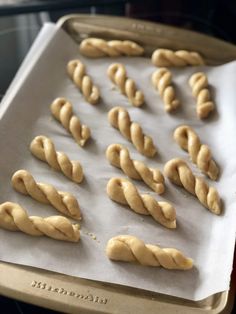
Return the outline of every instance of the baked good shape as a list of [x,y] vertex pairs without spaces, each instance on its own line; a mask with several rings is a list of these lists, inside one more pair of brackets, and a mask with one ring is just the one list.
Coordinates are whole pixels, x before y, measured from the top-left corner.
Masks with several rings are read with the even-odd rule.
[[39,159],[46,162],[54,169],[63,173],[67,177],[76,183],[80,183],[83,179],[83,171],[82,167],[78,161],[71,161],[65,153],[56,151],[54,144],[51,139],[45,136],[40,135],[35,137],[32,141],[30,145],[30,150],[33,155]]
[[159,246],[150,244],[146,244],[141,240],[134,236],[128,235],[119,235],[110,239],[107,244],[106,249],[106,254],[109,259],[116,261],[132,262],[140,264],[144,266],[162,267],[166,269],[173,270],[190,270],[193,266],[193,260],[190,258],[184,256],[183,253],[176,249],[172,248],[160,248]]
[[174,207],[170,203],[164,202],[157,202],[151,195],[147,194],[140,194],[134,184],[128,180],[123,178],[111,178],[108,183],[106,190],[108,195],[112,200],[116,202],[124,205],[128,205],[133,211],[139,214],[146,215],[151,215],[154,220],[155,220],[167,228],[173,229],[176,228],[176,212]]
[[74,60],[72,60],[68,62],[67,66],[67,70],[68,74],[75,85],[79,88],[87,102],[94,105],[97,104],[100,98],[100,92],[97,86],[94,85],[92,81],[91,77],[86,74],[86,69],[84,64],[78,59]]
[[135,82],[131,79],[127,77],[127,75],[126,70],[124,65],[120,63],[112,63],[108,68],[107,72],[108,76],[113,83],[120,89],[121,93],[127,96],[129,101],[133,106],[137,107],[141,106],[144,102],[144,97],[143,93],[139,90],[137,90]]
[[145,182],[148,186],[158,194],[164,193],[165,189],[164,178],[160,170],[156,168],[150,168],[146,166],[143,162],[136,160],[132,160],[130,156],[129,150],[121,144],[112,144],[107,147],[106,153],[106,157],[111,164],[116,167],[121,168],[124,173],[129,177],[136,180],[141,180]]
[[206,74],[202,72],[197,72],[192,75],[189,80],[189,84],[192,89],[192,92],[193,96],[197,99],[197,103],[196,108],[197,116],[201,119],[207,118],[211,112],[215,110],[215,105],[213,101],[212,102],[211,97],[208,85],[208,80]]
[[7,202],[0,204],[0,228],[12,231],[20,231],[32,236],[46,236],[54,239],[59,240],[74,242],[78,242],[80,238],[79,224],[72,224],[67,218],[60,216],[52,216],[45,218],[40,217],[36,216],[28,216],[27,212],[23,207],[16,203],[10,202]]
[[166,177],[168,177],[171,182],[177,185],[182,187],[190,193],[196,196],[202,205],[208,209],[214,214],[219,215],[222,211],[222,204],[219,195],[217,191],[214,187],[210,187],[203,179],[195,176],[194,175],[189,167],[185,161],[179,158],[175,158],[167,162],[164,167],[164,173]]
[[181,50],[175,51],[168,49],[157,49],[153,52],[152,57],[152,62],[155,66],[162,67],[178,67],[191,66],[195,66],[204,65],[204,61],[200,54],[199,53],[185,50]]
[[144,50],[141,46],[134,42],[129,40],[111,40],[107,41],[103,39],[97,38],[87,38],[83,40],[82,40],[79,47],[80,52],[85,56],[92,58],[98,58],[107,56],[111,57],[126,56],[139,56],[143,55],[144,51]]
[[17,170],[13,175],[11,180],[13,188],[17,191],[25,195],[30,195],[31,197],[39,202],[46,204],[50,204],[60,212],[65,215],[67,215],[77,220],[81,220],[81,214],[79,205],[77,200],[71,193],[59,191],[51,184],[39,183],[35,181],[33,177],[28,171],[24,170]]
[[111,109],[108,114],[108,119],[111,125],[119,130],[124,137],[133,143],[136,149],[142,154],[148,157],[153,157],[156,153],[157,152],[152,139],[151,137],[143,134],[143,131],[141,127],[138,123],[134,122],[131,121],[130,118],[129,114],[127,110],[119,106],[118,106]]
[[172,81],[172,75],[170,71],[166,68],[161,68],[156,70],[155,70],[152,75],[151,80],[154,87],[154,88],[158,90],[162,98],[164,103],[164,107],[166,112],[171,112],[175,110],[180,106],[180,102],[176,97],[175,89],[174,88],[171,83]]
[[90,129],[88,126],[81,124],[80,119],[76,116],[73,114],[73,110],[72,105],[67,99],[60,97],[61,98],[57,98],[52,102],[50,107],[52,115],[62,124],[67,131],[69,131],[79,145],[83,147],[87,141],[90,137],[91,134]]
[[219,169],[215,162],[212,158],[212,154],[210,148],[206,145],[201,143],[200,139],[194,129],[187,125],[181,125],[175,129],[174,134],[174,139],[182,149],[188,152],[191,158],[192,162],[196,164],[198,168],[212,180],[216,180],[219,174]]

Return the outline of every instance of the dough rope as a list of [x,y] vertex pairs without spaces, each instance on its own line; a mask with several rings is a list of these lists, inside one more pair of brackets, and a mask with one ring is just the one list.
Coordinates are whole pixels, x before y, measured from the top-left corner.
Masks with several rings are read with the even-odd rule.
[[113,178],[108,181],[107,187],[107,193],[110,198],[114,201],[124,205],[128,205],[135,212],[139,214],[146,215],[151,215],[153,218],[155,220],[167,228],[176,228],[176,212],[174,207],[170,204],[166,202],[158,202],[151,196],[147,194],[140,194],[133,183],[126,179],[120,178]]
[[81,166],[78,161],[71,161],[65,153],[61,152],[57,152],[53,143],[51,139],[45,136],[38,136],[33,139],[30,145],[30,149],[33,155],[39,159],[46,162],[54,169],[63,173],[67,177],[76,183],[80,183],[83,179],[83,171]]
[[154,88],[158,90],[164,102],[165,107],[165,111],[170,112],[174,110],[179,107],[180,103],[180,102],[176,97],[175,91],[173,86],[171,84],[172,79],[172,75],[170,71],[165,68],[161,68],[157,70],[152,74],[152,83],[154,87]]
[[60,212],[73,218],[79,220],[81,219],[81,214],[79,205],[75,197],[71,194],[67,192],[58,191],[55,187],[49,184],[41,183],[37,183],[29,172],[25,170],[17,170],[13,175],[11,181],[13,186],[15,190],[25,195],[30,195],[31,197],[39,202],[46,204],[50,204]]
[[82,41],[79,48],[81,53],[86,56],[92,58],[97,58],[107,56],[111,57],[126,56],[140,56],[144,53],[144,49],[139,45],[136,43],[132,41],[127,40],[121,41],[123,40],[113,40],[107,41],[102,39],[96,38],[89,38],[82,40]]
[[144,102],[144,97],[143,93],[139,90],[137,90],[135,82],[131,79],[127,77],[126,70],[123,64],[118,63],[114,63],[109,66],[109,67],[107,72],[108,76],[113,83],[118,86],[122,94],[126,95],[132,105],[137,107],[141,106]]
[[108,119],[111,125],[119,130],[124,137],[133,143],[137,150],[142,154],[148,157],[153,157],[156,153],[156,149],[153,143],[153,141],[151,137],[143,134],[143,131],[141,127],[138,123],[134,122],[133,123],[130,119],[129,113],[124,108],[117,106],[110,110],[108,114]]
[[52,103],[50,107],[52,115],[63,125],[65,129],[71,133],[75,140],[80,146],[84,146],[86,142],[90,137],[90,130],[88,126],[81,124],[81,123],[78,117],[73,114],[73,110],[72,105],[69,101],[64,98],[56,98]]
[[202,72],[197,72],[192,75],[189,80],[189,84],[192,89],[192,92],[193,96],[197,99],[197,103],[196,108],[197,114],[200,119],[207,118],[212,111],[214,110],[215,106],[214,102],[212,100],[211,102],[211,97],[210,92],[208,86],[208,80],[206,75]]
[[106,249],[106,254],[109,259],[116,261],[135,262],[144,266],[162,267],[169,270],[173,269],[186,270],[193,268],[193,260],[190,258],[184,256],[183,253],[176,249],[172,248],[161,248],[158,246],[149,244],[145,244],[142,240],[130,235],[120,235],[110,239],[107,244]]
[[188,152],[191,158],[192,162],[196,164],[200,170],[210,178],[210,179],[215,180],[217,179],[219,173],[219,169],[216,164],[214,160],[212,159],[212,155],[210,149],[207,145],[201,143],[200,139],[196,133],[191,127],[186,125],[183,125],[176,128],[174,132],[174,138],[175,140],[181,148]]
[[222,206],[220,198],[218,193],[216,189],[212,187],[209,187],[207,183],[203,179],[194,176],[191,170],[186,163],[186,162],[181,159],[177,158],[171,160],[167,162],[164,168],[164,174],[175,184],[183,187],[190,193],[196,196],[201,203],[203,205],[210,210],[213,214],[219,215],[222,210]]
[[202,58],[199,53],[185,50],[181,50],[175,51],[167,49],[158,49],[153,52],[152,57],[152,62],[155,66],[162,67],[167,67],[171,66],[176,67],[193,66],[197,66],[205,64]]
[[106,157],[112,165],[116,167],[121,168],[124,173],[129,177],[136,180],[141,180],[145,182],[149,187],[157,193],[161,194],[165,192],[164,178],[162,174],[158,169],[148,168],[143,162],[131,159],[129,152],[127,148],[119,144],[112,144],[107,148],[106,153]]
[[32,236],[46,236],[54,239],[59,240],[74,242],[78,242],[80,238],[79,224],[72,224],[67,218],[60,216],[52,216],[45,218],[40,217],[36,216],[29,216],[23,207],[16,203],[10,202],[6,202],[1,204],[0,205],[0,228],[12,231],[20,231]]
[[86,100],[87,101],[91,104],[97,104],[99,100],[100,96],[100,92],[98,88],[93,83],[90,77],[91,76],[86,75],[86,70],[85,66],[80,60],[76,59],[77,60],[71,60],[67,65],[67,71],[70,77],[73,81],[75,85],[79,88],[83,95]]

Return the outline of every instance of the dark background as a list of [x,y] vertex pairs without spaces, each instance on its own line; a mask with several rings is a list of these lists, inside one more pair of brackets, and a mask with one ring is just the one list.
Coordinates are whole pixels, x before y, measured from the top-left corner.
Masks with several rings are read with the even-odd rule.
[[[232,43],[236,43],[236,0],[193,0],[173,0],[175,1],[161,0],[130,1],[124,0],[38,0],[0,0],[0,87],[0,99],[4,94],[38,32],[44,22],[49,21],[56,22],[60,17],[69,13],[81,13],[104,14],[125,16],[155,21],[201,32],[217,37]],[[7,5],[9,1],[14,4]]]
[[[226,41],[236,44],[236,0],[200,0],[196,1],[186,0],[177,0],[173,1],[163,0],[128,1],[120,0],[99,0],[95,1],[89,0],[27,0],[0,0],[0,99],[2,98],[27,52],[44,22],[50,21],[55,22],[62,16],[71,13],[82,13],[118,15],[148,20],[194,30],[216,37],[220,38]],[[37,314],[46,313],[56,313],[56,312],[37,307],[0,296],[0,314],[11,314],[18,313],[22,314],[31,313]]]

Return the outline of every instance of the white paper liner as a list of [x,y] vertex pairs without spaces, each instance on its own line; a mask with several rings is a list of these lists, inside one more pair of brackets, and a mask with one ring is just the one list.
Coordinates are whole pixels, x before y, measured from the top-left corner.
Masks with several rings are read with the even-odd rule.
[[[43,237],[35,238],[24,234],[0,230],[0,260],[42,268],[74,276],[135,287],[192,300],[199,300],[215,293],[228,289],[232,267],[236,225],[235,220],[236,145],[235,141],[236,129],[236,88],[236,62],[217,67],[173,69],[173,79],[182,108],[172,115],[165,113],[162,100],[150,84],[150,77],[155,68],[147,58],[123,58],[90,60],[79,56],[77,44],[63,31],[52,25],[46,25],[43,29],[2,103],[0,107],[0,202],[9,201],[17,202],[27,209],[29,214],[43,216],[58,215],[57,211],[50,206],[43,205],[14,191],[11,187],[10,179],[15,170],[26,169],[31,172],[37,181],[54,184],[59,190],[72,192],[78,199],[83,213],[81,240],[78,244],[61,242]],[[132,159],[142,160],[152,167],[163,169],[165,162],[174,157],[181,157],[187,161],[196,174],[200,174],[199,170],[191,164],[187,153],[181,150],[172,138],[173,130],[180,124],[188,124],[194,127],[204,144],[209,144],[215,159],[221,170],[220,180],[216,182],[207,181],[217,188],[224,202],[224,214],[218,217],[206,210],[195,198],[166,180],[166,192],[162,197],[152,192],[143,182],[133,181],[141,193],[150,193],[158,200],[168,200],[175,206],[177,213],[177,230],[169,230],[161,226],[150,217],[137,215],[127,207],[112,202],[106,195],[106,184],[111,177],[125,177],[122,171],[111,166],[105,158],[105,150],[110,143],[121,143],[130,149]],[[170,271],[160,268],[144,267],[133,264],[112,262],[108,260],[104,252],[107,241],[112,237],[121,234],[128,234],[136,236],[148,243],[157,244],[163,247],[172,247],[182,250],[184,254],[194,259],[194,268],[189,271]],[[28,148],[32,138],[41,134],[52,138],[58,151],[63,151],[73,160],[80,160],[86,177],[82,184],[78,185],[70,181],[61,173],[51,170],[49,166],[32,156]],[[124,106],[129,111],[131,118],[141,124],[145,133],[152,136],[158,150],[158,155],[152,159],[140,155],[130,143],[115,129],[110,126],[107,119],[107,112],[116,105]],[[91,128],[92,138],[84,148],[80,148],[66,130],[51,117],[49,105],[58,96],[66,97],[72,102],[75,113]],[[207,121],[199,121],[196,116],[195,103],[188,85],[188,79],[191,74],[200,70],[206,71],[211,87],[211,91],[218,110]],[[135,79],[138,87],[144,92],[146,103],[142,108],[133,108],[124,96],[114,89],[106,74],[108,65],[113,62],[121,62],[126,65],[128,76]],[[87,71],[101,91],[102,101],[96,106],[89,105],[66,75],[66,63],[73,58],[79,58],[87,65]]]

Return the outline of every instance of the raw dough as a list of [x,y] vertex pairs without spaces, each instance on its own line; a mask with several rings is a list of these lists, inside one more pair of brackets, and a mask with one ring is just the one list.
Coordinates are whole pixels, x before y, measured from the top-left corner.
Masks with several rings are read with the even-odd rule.
[[57,152],[53,143],[51,139],[45,136],[40,135],[34,138],[30,145],[30,149],[33,155],[39,159],[46,162],[54,169],[63,173],[67,177],[76,183],[80,183],[83,179],[83,171],[81,166],[78,161],[71,161],[65,153],[61,152]]
[[65,130],[66,129],[71,133],[77,143],[81,146],[83,146],[90,137],[90,130],[88,126],[81,124],[81,123],[78,117],[73,114],[73,110],[72,105],[67,99],[63,98],[56,98],[52,103],[50,107],[52,115],[64,126]]
[[130,235],[120,235],[110,239],[107,244],[106,249],[106,254],[109,259],[117,261],[134,262],[138,263],[144,266],[148,266],[161,267],[168,269],[172,269],[187,270],[193,268],[193,260],[184,256],[179,250],[172,248],[161,248],[155,245],[147,244],[135,237]]
[[100,92],[98,88],[93,83],[90,77],[91,76],[86,75],[86,70],[85,66],[80,60],[76,59],[77,60],[72,60],[68,63],[67,67],[67,71],[70,77],[83,94],[85,99],[91,104],[97,104],[99,100],[100,96]]
[[131,178],[137,180],[142,180],[153,190],[157,193],[161,194],[165,192],[164,178],[161,172],[157,169],[152,168],[148,168],[143,162],[131,159],[129,152],[127,148],[119,144],[112,144],[107,148],[106,152],[106,156],[109,161],[112,165],[116,167],[121,168],[124,173]]
[[213,213],[219,215],[222,210],[222,206],[220,198],[218,193],[216,189],[212,187],[209,187],[207,183],[202,179],[198,177],[194,176],[194,175],[184,160],[177,158],[171,160],[167,162],[164,168],[164,174],[175,184],[183,187],[190,193],[196,196],[203,205],[207,208]]
[[55,187],[49,184],[41,183],[37,183],[29,172],[25,170],[19,170],[14,173],[11,180],[13,188],[21,193],[26,195],[30,195],[34,199],[35,199],[39,202],[46,204],[50,204],[60,212],[73,218],[79,220],[81,219],[81,214],[79,205],[75,197],[71,194],[67,192],[58,191]]
[[126,70],[124,65],[119,63],[114,63],[109,66],[109,67],[107,72],[108,76],[113,83],[118,86],[122,94],[126,95],[132,105],[137,107],[141,106],[144,102],[144,97],[143,93],[139,90],[137,90],[135,82],[131,79],[127,77]]
[[164,226],[168,228],[176,228],[176,212],[174,207],[170,203],[164,202],[157,202],[151,195],[147,194],[140,194],[133,183],[126,179],[122,178],[113,178],[108,181],[107,187],[107,194],[112,200],[121,204],[128,205],[134,211],[139,214],[146,215],[150,215],[158,222]]
[[29,235],[34,236],[46,236],[54,239],[59,240],[74,242],[78,242],[80,238],[79,224],[72,224],[67,218],[60,216],[52,216],[45,218],[40,217],[36,216],[29,216],[23,207],[16,203],[6,202],[0,205],[0,227],[12,231],[21,231]]
[[207,118],[211,112],[215,109],[215,105],[213,101],[211,101],[211,97],[210,92],[208,86],[208,80],[206,75],[202,72],[197,72],[192,75],[189,80],[189,84],[192,89],[192,93],[195,98],[197,98],[197,104],[196,108],[197,114],[200,119]]
[[172,79],[172,75],[170,71],[165,68],[161,68],[157,70],[152,74],[152,83],[153,85],[159,92],[164,101],[165,109],[168,113],[174,110],[179,107],[180,103],[180,102],[176,97],[175,91],[173,86],[171,84]]
[[131,121],[130,118],[129,114],[127,110],[121,107],[117,106],[110,110],[108,114],[108,119],[111,125],[116,128],[119,129],[123,136],[133,143],[137,150],[142,154],[148,157],[153,157],[156,153],[156,149],[153,143],[153,142],[152,138],[146,135],[144,135],[141,127],[138,123],[134,122]]
[[155,66],[162,67],[167,67],[171,66],[176,67],[181,67],[190,65],[191,66],[195,66],[204,65],[204,62],[202,58],[199,53],[185,50],[181,50],[175,51],[167,49],[158,49],[153,52],[152,57],[152,62]]
[[213,180],[217,179],[219,173],[219,169],[216,164],[214,160],[212,159],[212,155],[210,149],[207,145],[202,144],[198,136],[194,130],[190,126],[186,125],[183,125],[176,128],[174,132],[174,138],[181,148],[188,152],[190,156],[193,163],[197,164],[198,168],[210,178]]
[[143,54],[144,50],[141,46],[134,42],[129,40],[113,40],[107,41],[102,39],[96,38],[88,38],[81,41],[80,46],[80,52],[84,55],[91,58],[97,58],[106,56],[113,57],[124,56],[122,55],[129,56],[139,56]]

